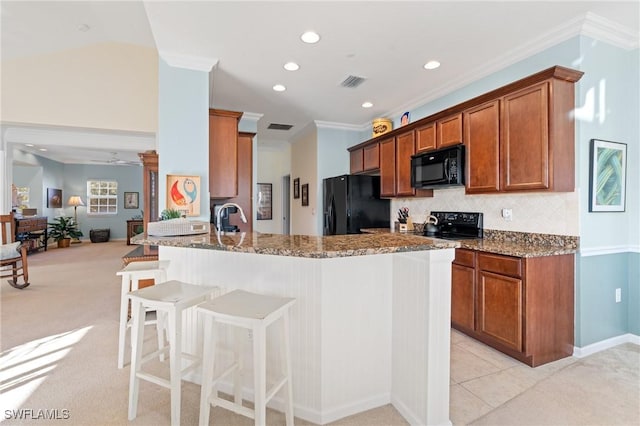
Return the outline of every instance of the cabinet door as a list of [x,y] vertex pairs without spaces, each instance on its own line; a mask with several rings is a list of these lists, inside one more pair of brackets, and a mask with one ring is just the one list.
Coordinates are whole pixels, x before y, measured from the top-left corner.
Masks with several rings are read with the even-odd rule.
[[502,124],[501,145],[501,164],[502,168],[501,185],[502,190],[511,191],[549,188],[549,141],[548,102],[549,82],[544,82],[503,97],[501,117]]
[[464,142],[466,149],[465,179],[466,183],[466,193],[480,193],[497,192],[499,188],[499,137],[500,133],[499,126],[499,100],[494,100],[468,110],[464,111]]
[[363,163],[364,163],[363,167],[365,171],[375,170],[380,168],[380,159],[379,144],[376,143],[363,148]]
[[436,149],[436,126],[435,122],[416,128],[415,132],[416,136],[416,152],[419,152]]
[[241,232],[252,232],[253,198],[252,196],[253,190],[252,172],[253,168],[253,141],[254,133],[248,133],[242,132],[238,134],[238,162],[237,166],[238,174],[238,196],[227,201],[236,203],[241,206],[247,219],[247,223],[242,222],[239,214],[234,214],[229,216],[229,221],[230,225],[237,225]]
[[209,186],[211,198],[232,198],[238,196],[238,176],[237,172],[238,150],[238,121],[242,113],[238,113],[230,111],[214,110],[210,110],[209,117]]
[[411,157],[415,152],[415,141],[414,132],[410,131],[396,137],[396,195],[401,196],[411,196],[415,195],[415,190],[411,185]]
[[508,347],[522,352],[522,339],[523,281],[518,278],[510,277],[479,269],[477,276],[477,286],[478,296],[476,305],[478,320],[476,328],[478,332]]
[[363,159],[363,149],[361,148],[350,152],[350,173],[354,174],[362,172],[364,169],[363,164],[364,166]]
[[380,170],[381,192],[381,197],[392,197],[396,195],[396,161],[395,138],[390,138],[379,142],[380,150]]
[[451,323],[457,328],[461,328],[472,331],[475,329],[475,269],[453,263],[452,266],[451,313]]
[[436,124],[437,132],[437,147],[440,148],[457,145],[462,142],[462,124],[463,122],[462,113],[458,113],[458,114],[438,120]]

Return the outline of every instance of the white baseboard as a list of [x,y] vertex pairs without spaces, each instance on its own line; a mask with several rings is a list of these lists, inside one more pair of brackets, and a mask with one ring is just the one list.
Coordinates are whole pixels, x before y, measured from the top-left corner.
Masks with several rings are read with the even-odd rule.
[[632,343],[640,346],[640,336],[629,333],[621,335],[601,341],[582,347],[574,347],[573,356],[578,358],[582,358],[601,351],[626,343]]
[[[396,409],[405,419],[410,425],[423,425],[423,421],[421,421],[419,417],[402,402],[396,398],[392,398],[391,403]],[[451,426],[452,422],[449,420],[448,422],[441,425],[436,426]]]

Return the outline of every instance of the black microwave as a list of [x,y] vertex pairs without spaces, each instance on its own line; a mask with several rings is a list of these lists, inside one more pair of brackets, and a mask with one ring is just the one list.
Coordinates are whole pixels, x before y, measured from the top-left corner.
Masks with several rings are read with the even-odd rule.
[[464,145],[458,145],[456,146],[418,154],[411,157],[411,184],[413,188],[428,189],[464,185],[465,153]]

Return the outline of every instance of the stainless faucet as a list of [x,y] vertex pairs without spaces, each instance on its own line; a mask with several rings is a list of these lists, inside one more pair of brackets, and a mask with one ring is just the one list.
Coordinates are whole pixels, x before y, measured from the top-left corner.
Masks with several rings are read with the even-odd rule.
[[238,209],[243,223],[247,223],[247,220],[245,215],[241,206],[235,203],[224,203],[218,210],[216,218],[216,227],[218,232],[222,232],[221,216],[223,209],[230,207],[236,207]]

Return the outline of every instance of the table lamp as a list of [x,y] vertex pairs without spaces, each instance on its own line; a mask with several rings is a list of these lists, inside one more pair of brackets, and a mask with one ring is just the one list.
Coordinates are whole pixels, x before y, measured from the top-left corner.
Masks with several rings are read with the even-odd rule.
[[[77,225],[78,225],[77,216],[77,207],[79,206],[83,206],[85,205],[80,196],[74,195],[70,196],[70,197],[67,204],[74,207],[74,220],[76,224]],[[81,241],[77,238],[75,238],[71,240],[74,243],[78,243]]]

